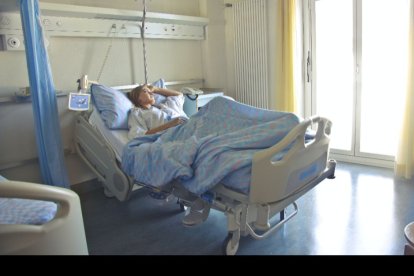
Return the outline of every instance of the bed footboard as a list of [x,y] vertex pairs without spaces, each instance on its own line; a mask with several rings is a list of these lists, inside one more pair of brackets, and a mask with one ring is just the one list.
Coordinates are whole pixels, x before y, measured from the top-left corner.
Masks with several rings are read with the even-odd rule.
[[[327,166],[329,147],[331,123],[328,119],[316,116],[305,120],[298,125],[283,139],[278,143],[272,147],[256,153],[253,158],[252,171],[252,175],[249,199],[251,203],[266,204],[278,202],[292,196],[292,194],[300,192],[305,186],[322,174]],[[318,124],[317,132],[313,141],[305,145],[305,134],[307,129],[314,123]],[[275,155],[290,145],[293,145],[280,161],[276,161],[272,160]]]
[[106,141],[103,136],[99,133],[90,125],[85,117],[85,114],[81,114],[76,118],[75,135],[75,145],[77,152],[89,167],[97,176],[99,180],[103,183],[106,194],[109,192],[119,200],[124,201],[128,199],[131,193],[133,186],[133,182],[120,168],[114,152],[110,145]]

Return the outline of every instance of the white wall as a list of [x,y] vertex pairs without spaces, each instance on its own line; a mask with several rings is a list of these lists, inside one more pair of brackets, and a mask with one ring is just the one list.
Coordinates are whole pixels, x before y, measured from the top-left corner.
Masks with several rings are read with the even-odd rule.
[[[36,162],[31,162],[37,155],[33,123],[31,103],[0,103],[0,174],[11,179],[27,181],[40,182],[40,177]],[[100,38],[50,37],[49,55],[55,87],[59,90],[67,91],[77,89],[76,80],[83,74],[88,74],[90,80],[96,79],[111,39]],[[213,63],[209,65],[207,69],[203,67],[203,60],[208,59],[203,54],[203,48],[209,52],[209,46],[205,47],[203,41],[177,40],[163,40],[147,39],[147,51],[150,82],[161,77],[167,80],[204,79],[204,72],[215,72],[210,66],[217,66]],[[114,39],[112,48],[102,75],[100,82],[107,85],[118,85],[144,82],[142,47],[140,39]],[[27,73],[25,52],[0,52],[0,98],[11,96],[18,88],[29,85]],[[193,16],[200,16],[200,6],[199,1],[189,0],[148,0],[148,11],[170,13]],[[68,152],[73,151],[73,134],[75,113],[67,110],[67,97],[59,97],[58,102],[64,149]],[[43,2],[51,2],[65,4],[72,4],[110,8],[142,10],[142,1],[82,0],[51,0]],[[84,181],[91,177],[84,165],[75,155],[69,155],[66,161],[72,184]],[[212,80],[207,80],[207,84],[222,80],[221,73],[208,73]]]
[[205,86],[211,88],[221,88],[226,94],[230,95],[231,93],[227,86],[228,81],[227,70],[226,45],[225,10],[223,0],[200,0],[200,4],[201,16],[209,18],[209,23],[207,27],[207,35],[206,39],[203,43],[203,73],[205,81]]

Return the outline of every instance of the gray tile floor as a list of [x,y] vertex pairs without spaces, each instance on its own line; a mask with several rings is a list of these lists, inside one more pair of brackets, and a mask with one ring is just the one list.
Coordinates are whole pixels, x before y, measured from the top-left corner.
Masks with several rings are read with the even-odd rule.
[[[403,230],[406,224],[414,220],[414,182],[396,181],[391,170],[343,163],[338,163],[335,180],[325,180],[314,189],[298,200],[299,212],[295,217],[266,239],[256,240],[250,237],[242,237],[237,255],[402,255],[405,242]],[[147,196],[147,191],[143,189],[136,192],[128,202],[120,202],[115,199],[105,198],[101,188],[80,192],[89,253],[93,255],[149,255],[222,255],[222,243],[227,233],[226,217],[218,211],[212,211],[208,219],[203,224],[190,228],[184,227],[181,223],[183,214],[175,202],[162,203]]]

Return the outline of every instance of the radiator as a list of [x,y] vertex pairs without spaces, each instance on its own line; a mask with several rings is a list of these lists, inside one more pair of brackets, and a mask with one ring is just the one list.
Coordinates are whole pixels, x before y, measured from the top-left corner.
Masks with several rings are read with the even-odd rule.
[[233,4],[234,41],[235,65],[235,78],[236,86],[235,96],[238,101],[254,106],[267,109],[269,101],[268,81],[267,34],[267,0],[244,0]]

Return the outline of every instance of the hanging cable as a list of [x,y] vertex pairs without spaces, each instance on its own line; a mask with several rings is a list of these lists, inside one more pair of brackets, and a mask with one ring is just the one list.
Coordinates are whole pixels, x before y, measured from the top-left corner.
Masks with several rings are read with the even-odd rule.
[[[113,24],[110,31],[110,35],[112,33],[114,33],[111,38],[104,58],[103,63],[98,74],[97,81],[99,83],[102,73],[107,61],[110,54],[114,39],[117,34],[116,24]],[[115,32],[112,31],[115,29]]]
[[148,83],[148,75],[147,56],[145,38],[145,30],[146,16],[147,8],[146,4],[146,0],[143,0],[143,15],[141,25],[137,25],[140,27],[141,35],[143,50],[144,68],[144,73],[145,83]]

